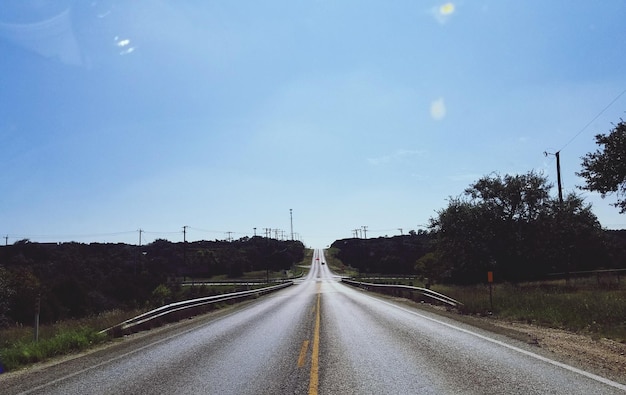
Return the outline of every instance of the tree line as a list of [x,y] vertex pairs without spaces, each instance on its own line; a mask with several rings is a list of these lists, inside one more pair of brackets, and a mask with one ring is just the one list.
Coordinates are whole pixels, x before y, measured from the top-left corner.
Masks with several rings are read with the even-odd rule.
[[230,242],[222,241],[204,241],[176,243],[161,239],[143,246],[130,245],[121,243],[38,243],[22,240],[10,245],[0,247],[0,326],[12,323],[31,323],[36,306],[40,305],[42,323],[68,318],[78,318],[117,308],[131,308],[144,306],[158,287],[164,285],[172,287],[184,278],[207,278],[218,275],[240,277],[244,272],[268,270],[273,272],[287,270],[304,258],[304,245],[298,241],[287,241],[258,237],[251,237]]

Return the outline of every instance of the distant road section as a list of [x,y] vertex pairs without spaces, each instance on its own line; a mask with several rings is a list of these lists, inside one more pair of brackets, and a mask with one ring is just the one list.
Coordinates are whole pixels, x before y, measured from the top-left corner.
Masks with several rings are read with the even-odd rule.
[[0,376],[0,394],[293,394],[611,394],[625,394],[626,386],[540,355],[532,346],[471,327],[341,284],[328,267],[322,250],[314,250],[311,272],[294,286],[221,313],[198,318],[117,343],[105,349],[49,366]]

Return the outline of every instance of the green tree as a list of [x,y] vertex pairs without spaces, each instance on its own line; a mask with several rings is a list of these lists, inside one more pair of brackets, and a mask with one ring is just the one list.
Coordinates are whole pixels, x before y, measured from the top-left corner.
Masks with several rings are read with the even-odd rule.
[[620,209],[620,213],[626,213],[626,124],[622,119],[608,135],[600,134],[595,136],[596,144],[603,147],[594,152],[588,154],[581,158],[583,170],[577,174],[585,179],[585,185],[580,187],[580,189],[599,192],[603,198],[607,195],[615,193],[618,201],[612,205]]
[[165,284],[159,284],[153,291],[151,295],[151,302],[153,306],[157,307],[162,306],[172,301],[172,292]]
[[450,199],[448,207],[439,211],[437,217],[431,219],[431,227],[437,234],[437,257],[443,261],[440,265],[449,269],[449,280],[458,283],[475,283],[483,280],[486,272],[491,270],[498,271],[498,278],[510,281],[518,281],[540,277],[549,272],[568,271],[580,268],[595,260],[601,249],[601,228],[589,205],[585,205],[582,199],[572,194],[567,196],[562,205],[558,200],[551,198],[549,192],[552,186],[543,175],[531,172],[521,175],[491,175],[482,178],[465,190],[464,196]]
[[10,303],[11,299],[15,292],[11,285],[10,272],[0,265],[0,328],[7,326],[9,322],[9,318],[8,318]]

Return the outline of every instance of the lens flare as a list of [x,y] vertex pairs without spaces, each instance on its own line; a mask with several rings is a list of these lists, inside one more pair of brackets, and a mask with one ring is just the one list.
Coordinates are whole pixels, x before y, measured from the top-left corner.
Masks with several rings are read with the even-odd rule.
[[434,120],[439,121],[445,118],[446,114],[446,108],[445,103],[443,98],[438,99],[431,102],[430,113],[431,116]]
[[454,13],[455,9],[455,7],[453,3],[449,2],[440,6],[439,11],[440,15],[444,16],[448,16]]

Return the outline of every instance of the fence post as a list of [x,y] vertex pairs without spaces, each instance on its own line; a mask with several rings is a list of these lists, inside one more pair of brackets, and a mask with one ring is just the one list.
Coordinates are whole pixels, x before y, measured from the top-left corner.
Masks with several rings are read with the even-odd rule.
[[487,274],[488,281],[489,285],[489,290],[490,308],[491,312],[493,312],[493,303],[492,292],[493,276],[493,272],[491,271],[490,270]]
[[35,305],[34,336],[34,341],[38,343],[39,337],[39,328],[40,308],[40,304],[41,298],[40,294],[39,294],[36,299]]

